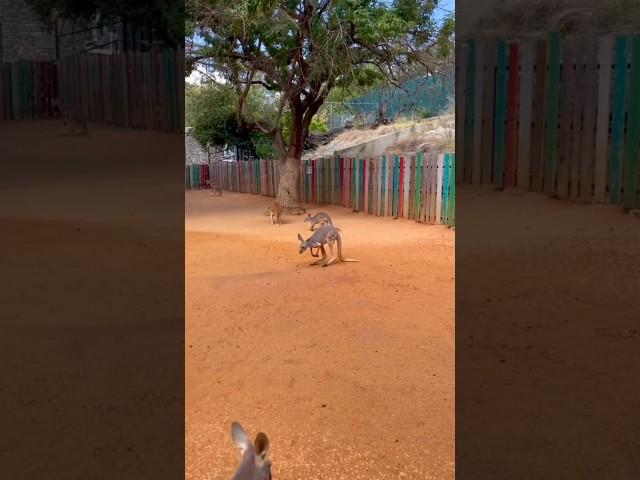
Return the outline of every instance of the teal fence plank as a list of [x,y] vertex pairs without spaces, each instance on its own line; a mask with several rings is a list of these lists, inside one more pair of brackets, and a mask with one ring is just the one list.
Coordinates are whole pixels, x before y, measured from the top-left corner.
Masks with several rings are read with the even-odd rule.
[[630,94],[627,132],[624,162],[624,191],[623,204],[626,209],[635,209],[637,205],[638,171],[638,158],[640,135],[640,36],[637,35],[632,38],[631,47],[631,61]]
[[624,130],[626,102],[626,88],[628,45],[628,39],[625,35],[616,37],[615,52],[615,65],[613,94],[612,117],[611,147],[609,177],[609,202],[616,204],[620,203],[621,199],[622,158],[623,152]]
[[445,225],[447,221],[449,196],[449,187],[450,165],[449,158],[447,154],[445,154],[443,160],[443,167],[442,190],[442,202],[440,216],[441,214],[441,223]]
[[[451,226],[455,226],[455,209],[456,201],[455,203],[456,193],[456,187],[455,176],[451,175],[450,178],[450,189],[449,194],[450,198],[449,213],[447,225]],[[455,172],[456,170],[456,155],[452,153],[447,153],[451,166],[452,171]]]

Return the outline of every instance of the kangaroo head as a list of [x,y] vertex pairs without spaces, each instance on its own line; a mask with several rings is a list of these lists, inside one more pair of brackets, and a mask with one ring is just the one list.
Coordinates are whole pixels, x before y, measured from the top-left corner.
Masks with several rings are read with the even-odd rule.
[[239,423],[233,421],[231,432],[232,438],[236,446],[240,449],[242,456],[241,462],[231,480],[272,480],[271,463],[268,457],[269,449],[269,441],[267,436],[263,432],[258,433],[253,444],[250,440],[247,434]]
[[309,213],[308,212],[304,218],[305,223],[306,222],[310,222],[311,220],[311,214]]
[[302,254],[308,247],[307,243],[302,237],[299,233],[298,235],[298,238],[300,242],[300,245],[299,254]]

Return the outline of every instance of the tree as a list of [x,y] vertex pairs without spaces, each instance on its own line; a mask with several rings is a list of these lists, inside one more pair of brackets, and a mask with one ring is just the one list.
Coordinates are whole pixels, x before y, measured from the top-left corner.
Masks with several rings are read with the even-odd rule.
[[[298,179],[301,156],[314,117],[333,88],[346,89],[353,85],[366,86],[382,79],[397,86],[401,77],[417,69],[439,70],[449,61],[453,34],[451,17],[442,27],[435,22],[433,14],[439,0],[274,0],[187,0],[187,32],[198,35],[200,42],[187,52],[187,70],[199,64],[207,64],[225,84],[233,87],[237,95],[236,116],[239,124],[252,131],[259,131],[271,138],[279,157],[280,180],[276,198],[284,208],[291,209],[298,207]],[[257,118],[247,107],[247,99],[256,86],[276,94],[277,105],[271,118]]]
[[[254,152],[262,158],[273,158],[275,153],[269,139],[261,132],[243,128],[237,121],[235,106],[237,102],[237,95],[232,88],[210,83],[200,85],[187,85],[185,91],[185,124],[193,129],[193,136],[202,146],[211,145],[221,147],[238,147]],[[269,111],[273,111],[273,103],[259,89],[252,91],[247,100],[251,112],[262,118],[269,118]]]
[[182,45],[184,41],[184,3],[170,0],[139,0],[135,2],[128,0],[26,0],[27,4],[31,7],[47,26],[52,26],[54,21],[58,18],[76,21],[90,22],[99,17],[101,22],[119,21],[130,22],[138,26],[151,28],[161,35],[167,44],[175,46]]

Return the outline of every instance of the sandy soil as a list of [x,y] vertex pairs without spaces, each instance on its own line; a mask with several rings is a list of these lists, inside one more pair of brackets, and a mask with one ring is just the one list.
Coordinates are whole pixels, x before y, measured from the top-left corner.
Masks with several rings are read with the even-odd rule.
[[640,470],[640,429],[638,375],[640,368],[640,295],[640,221],[612,206],[575,204],[521,191],[498,192],[488,188],[464,187],[457,191],[457,206],[462,206],[457,216],[456,265],[456,471],[460,478],[491,478],[495,479],[588,478],[617,479],[637,478]]
[[454,479],[454,232],[442,226],[427,226],[408,221],[377,218],[337,208],[324,208],[343,231],[345,256],[361,260],[357,263],[340,263],[326,268],[309,266],[311,256],[298,254],[297,234],[311,235],[301,216],[285,216],[285,224],[273,227],[263,214],[269,198],[229,193],[217,198],[204,190],[186,193],[186,467],[188,480],[229,478],[240,458],[230,438],[230,422],[238,419],[253,436],[261,429],[270,436],[274,479]]
[[[330,209],[344,234],[346,255],[362,261],[323,268],[306,266],[311,257],[297,255],[296,234],[305,232],[300,217],[288,217],[284,226],[271,226],[262,214],[268,199],[249,196],[209,197],[206,192],[187,193],[186,272],[179,261],[168,262],[165,253],[183,240],[172,236],[185,197],[182,187],[183,166],[174,163],[183,141],[161,134],[95,128],[90,139],[64,137],[59,122],[3,123],[0,128],[3,168],[0,183],[0,265],[7,280],[0,291],[3,325],[0,346],[6,360],[0,363],[0,411],[8,411],[0,436],[3,471],[19,471],[17,478],[158,478],[139,459],[159,458],[157,465],[166,465],[167,437],[154,444],[151,437],[182,429],[177,398],[165,398],[166,385],[182,380],[183,367],[175,363],[176,341],[182,335],[182,312],[172,311],[176,303],[156,292],[181,291],[184,273],[187,281],[186,464],[189,479],[226,479],[240,457],[229,439],[229,422],[238,419],[254,434],[260,429],[271,435],[275,480],[290,478],[453,478],[454,233],[445,229]],[[460,188],[456,246],[457,388],[457,451],[463,463],[496,478],[635,478],[639,469],[638,323],[640,272],[640,221],[610,207],[577,205],[526,193]],[[172,192],[162,189],[173,177],[181,179]],[[135,279],[121,276],[135,268]],[[458,468],[461,479],[474,477]]]
[[[0,335],[0,411],[4,412],[0,434],[1,477],[14,479],[133,478],[137,480],[179,476],[182,465],[182,443],[183,313],[180,294],[184,289],[182,255],[172,258],[168,252],[182,251],[183,165],[174,163],[183,150],[183,136],[90,126],[90,138],[69,137],[62,122],[0,122],[0,233],[0,270],[3,281],[0,296],[2,331]],[[167,298],[166,290],[176,291],[176,296]]]

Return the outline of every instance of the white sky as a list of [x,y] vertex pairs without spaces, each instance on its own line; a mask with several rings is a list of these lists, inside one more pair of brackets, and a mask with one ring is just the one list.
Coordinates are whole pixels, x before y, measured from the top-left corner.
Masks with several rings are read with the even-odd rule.
[[190,84],[198,84],[202,83],[203,80],[203,76],[196,70],[195,70],[186,78],[186,82]]

